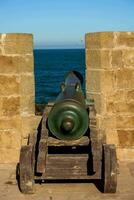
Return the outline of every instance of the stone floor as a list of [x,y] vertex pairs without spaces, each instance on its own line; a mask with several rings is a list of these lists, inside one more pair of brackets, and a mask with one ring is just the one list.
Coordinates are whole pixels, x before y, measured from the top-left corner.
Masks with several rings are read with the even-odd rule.
[[54,184],[36,184],[36,193],[32,195],[25,195],[21,193],[20,192],[17,186],[17,184],[15,178],[15,165],[0,164],[0,200],[32,200],[85,200],[118,200],[134,200],[134,161],[132,162],[120,162],[119,165],[119,170],[120,172],[118,176],[118,184],[117,193],[115,194],[103,194],[99,191],[96,188],[94,184],[90,183],[82,183]]

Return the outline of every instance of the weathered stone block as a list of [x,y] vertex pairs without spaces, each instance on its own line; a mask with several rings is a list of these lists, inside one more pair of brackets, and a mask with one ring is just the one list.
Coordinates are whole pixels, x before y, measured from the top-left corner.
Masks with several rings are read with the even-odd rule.
[[116,86],[115,83],[115,75],[114,71],[110,71],[104,70],[106,71],[101,71],[101,76],[100,83],[99,83],[101,88],[101,92],[106,93],[110,93],[114,91]]
[[105,115],[101,115],[103,114],[99,115],[97,113],[97,128],[101,129],[99,130],[104,130],[103,133],[104,135],[105,133],[106,138],[106,142],[110,144],[112,144],[112,143],[116,145],[118,145],[118,137],[116,129],[116,116],[114,115],[107,115],[105,112]]
[[94,49],[101,48],[100,33],[87,33],[85,36],[85,48],[88,49]]
[[17,97],[3,97],[3,101],[2,106],[3,116],[9,116],[11,117],[15,115],[19,115],[20,113],[20,98],[19,96]]
[[25,40],[32,42],[33,40],[33,35],[32,34],[24,33],[7,33],[5,36],[5,41],[15,41],[13,40],[18,41],[27,41]]
[[116,90],[114,91],[113,89],[113,92],[109,92],[109,94],[107,91],[106,98],[106,104],[108,101],[108,103],[112,102],[113,103],[114,102],[121,101],[125,102],[126,100],[126,91],[124,90]]
[[23,72],[21,73],[26,73],[28,72],[33,73],[33,57],[31,56],[23,56],[25,57],[21,56],[0,56],[0,73],[7,74],[5,73],[15,74],[13,73],[17,74]]
[[23,95],[33,95],[33,97],[35,92],[34,91],[34,78],[32,74],[30,75],[26,75],[28,74],[24,75],[26,74],[22,75],[21,74],[20,89],[20,94]]
[[133,50],[130,49],[128,50],[123,50],[123,57],[124,67],[129,67],[134,69],[134,50],[132,49]]
[[130,146],[134,146],[134,130],[126,130],[122,129],[124,130],[117,130],[119,141],[119,145],[122,147]]
[[10,117],[1,117],[0,120],[0,130],[5,130],[6,129],[11,130],[9,129],[14,130],[18,131],[17,130],[19,131],[18,135],[20,133],[21,129],[21,118],[17,116],[18,117],[14,116],[16,117],[12,117],[8,116]]
[[20,108],[21,116],[24,116],[33,114],[34,116],[35,112],[35,100],[34,96],[26,95],[25,96],[21,96],[20,99]]
[[[0,48],[0,55],[2,55],[2,48]],[[1,47],[1,43],[0,45]]]
[[23,126],[22,131],[22,139],[26,139],[27,138],[29,134],[34,133],[35,133],[38,127],[41,120],[41,116],[33,116],[35,115],[31,116],[22,117],[22,128]]
[[126,93],[126,98],[128,102],[130,101],[134,101],[134,89],[132,87],[132,90],[126,91],[127,95]]
[[132,161],[134,157],[134,148],[133,147],[127,148],[129,147],[123,148],[119,147],[121,148],[117,148],[116,150],[117,152],[117,156],[118,160],[122,161],[126,160],[124,161],[129,160],[127,161]]
[[106,105],[106,109],[109,114],[113,114],[116,113],[115,104],[112,100],[111,101],[107,101]]
[[21,144],[21,133],[20,131],[6,130],[6,127],[4,131],[3,129],[2,132],[0,129],[0,148],[8,148],[6,149],[13,148],[20,148]]
[[20,148],[16,149],[18,148],[9,148],[11,149],[7,148],[0,148],[0,163],[17,163],[19,160]]
[[0,55],[1,53],[2,41],[1,39],[2,37],[1,33],[0,36]]
[[98,50],[86,50],[86,63],[87,69],[93,68],[96,69],[101,68],[101,60],[100,51]]
[[104,69],[109,69],[110,71],[111,65],[110,61],[111,63],[110,58],[110,51],[108,50],[102,50],[101,53],[101,68]]
[[20,80],[18,75],[14,76],[0,75],[0,95],[11,95],[18,94],[19,92],[19,84]]
[[3,43],[4,41],[4,49],[6,54],[31,54],[33,51],[33,36],[30,34],[6,34]]
[[125,47],[123,46],[130,47],[134,47],[134,32],[120,32],[116,33],[117,38],[116,36],[116,45],[118,46],[122,46]]
[[6,56],[0,56],[0,73],[19,73],[19,62],[18,57]]
[[113,32],[98,32],[96,33],[87,33],[85,37],[85,38],[86,49],[93,49],[106,48],[110,48],[114,47],[114,41],[113,43],[114,36]]
[[110,51],[106,50],[86,50],[86,63],[87,69],[93,68],[94,69],[109,69],[110,67]]
[[6,41],[4,44],[4,48],[5,54],[10,54],[8,55],[17,54],[32,54],[33,47],[32,46],[32,42],[28,42],[27,40],[25,41],[18,41],[20,42],[12,41]]
[[115,103],[115,108],[117,113],[121,113],[128,114],[126,113],[130,114],[133,114],[134,112],[134,101],[132,102],[128,102],[130,103],[125,102],[121,102]]
[[113,50],[111,55],[112,61],[112,67],[115,69],[122,68],[123,66],[123,55],[122,57],[123,54],[121,50]]
[[0,96],[0,116],[2,116],[2,108],[3,98],[4,97]]
[[119,113],[124,114],[128,114],[132,115],[134,112],[134,100],[133,102],[119,101],[116,102],[112,101],[108,101],[107,104],[107,110],[110,114],[111,113],[121,114]]
[[19,58],[18,64],[19,62],[20,64],[19,63],[20,68],[20,73],[32,73],[33,76],[34,72],[34,64],[33,55],[25,55],[23,58],[23,56]]
[[114,115],[110,115],[106,114],[102,119],[100,123],[100,128],[102,129],[106,129],[109,130],[107,129],[111,130],[116,129],[116,116]]
[[116,120],[116,125],[117,129],[134,129],[134,116],[130,116],[120,115],[121,116],[117,115]]
[[112,129],[108,128],[109,129],[106,129],[105,133],[106,131],[106,140],[107,144],[115,144],[117,146],[119,144],[118,133],[117,135],[117,130],[113,128]]
[[92,92],[100,92],[101,88],[100,87],[100,81],[101,71],[99,70],[86,70],[86,86],[88,93],[89,91]]
[[134,84],[134,70],[130,69],[123,69],[121,70],[117,70],[115,73],[115,75],[117,83],[117,89],[124,89],[128,88],[126,89],[132,88],[132,87]]

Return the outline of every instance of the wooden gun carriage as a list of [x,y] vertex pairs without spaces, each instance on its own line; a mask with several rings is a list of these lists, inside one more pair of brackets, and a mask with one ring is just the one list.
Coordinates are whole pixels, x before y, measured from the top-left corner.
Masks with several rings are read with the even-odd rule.
[[45,107],[40,125],[37,133],[32,134],[29,136],[28,145],[22,147],[20,152],[19,173],[19,180],[20,190],[24,193],[34,193],[34,188],[35,180],[45,181],[46,180],[79,180],[83,181],[88,180],[94,180],[102,186],[102,191],[106,193],[112,193],[116,192],[117,180],[117,166],[116,149],[114,145],[105,143],[105,140],[100,137],[100,130],[97,130],[96,123],[96,114],[94,102],[90,100],[87,104],[81,89],[81,83],[75,72],[71,72],[67,77],[65,83],[61,85],[61,92],[54,104],[48,103]]

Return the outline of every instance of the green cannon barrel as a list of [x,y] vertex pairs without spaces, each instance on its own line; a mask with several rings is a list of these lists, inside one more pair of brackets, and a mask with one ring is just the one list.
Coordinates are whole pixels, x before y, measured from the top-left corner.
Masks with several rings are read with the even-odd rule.
[[85,100],[81,87],[81,81],[78,77],[75,72],[70,72],[67,76],[64,83],[62,84],[61,85],[61,91],[57,98],[56,99],[55,103],[50,112],[48,116],[48,125],[49,129],[53,135],[60,139],[65,140],[76,140],[83,136],[87,130],[88,128],[89,121],[88,114],[86,107]]

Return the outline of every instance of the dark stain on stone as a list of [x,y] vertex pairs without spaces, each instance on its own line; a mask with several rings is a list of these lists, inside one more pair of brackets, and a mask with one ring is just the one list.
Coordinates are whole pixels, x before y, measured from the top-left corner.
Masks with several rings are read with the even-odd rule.
[[13,185],[13,182],[12,181],[9,181],[5,182],[5,184]]

